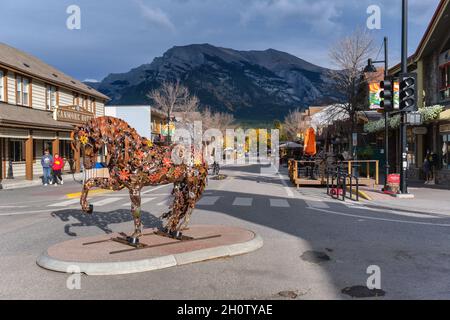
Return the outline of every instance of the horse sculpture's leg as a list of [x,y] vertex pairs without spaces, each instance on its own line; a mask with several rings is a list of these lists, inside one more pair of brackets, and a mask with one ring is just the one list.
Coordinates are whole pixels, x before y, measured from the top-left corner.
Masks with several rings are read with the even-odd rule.
[[131,203],[131,213],[133,217],[134,223],[135,229],[134,227],[134,232],[130,238],[130,242],[134,243],[138,243],[139,239],[142,235],[142,230],[141,207],[141,189],[137,187],[135,188],[129,190],[129,191]]
[[82,193],[80,200],[81,207],[84,212],[90,214],[93,212],[93,206],[88,203],[87,199],[89,190],[95,187],[98,187],[111,190],[118,191],[122,190],[125,187],[114,180],[107,178],[91,178],[86,181],[83,186]]
[[175,197],[170,212],[162,217],[169,218],[164,228],[171,234],[177,236],[188,224],[195,205],[200,198],[206,186],[207,172],[203,167],[191,169],[193,170],[188,173],[185,179],[181,182],[176,184],[173,193]]

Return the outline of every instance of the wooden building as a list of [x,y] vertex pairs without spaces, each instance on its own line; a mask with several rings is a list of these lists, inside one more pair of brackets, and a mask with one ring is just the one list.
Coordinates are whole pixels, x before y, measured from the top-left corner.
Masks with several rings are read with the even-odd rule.
[[[441,0],[433,17],[425,33],[414,54],[408,60],[408,71],[417,73],[418,81],[417,86],[419,107],[439,105],[443,106],[444,110],[437,119],[428,122],[420,126],[408,128],[408,154],[409,174],[412,179],[423,178],[421,173],[424,160],[427,151],[435,153],[439,159],[436,168],[436,183],[450,186],[450,0]],[[389,70],[391,75],[398,75],[400,71],[400,63]]]
[[0,181],[12,177],[30,180],[38,179],[42,173],[40,161],[45,149],[49,149],[52,154],[58,153],[66,159],[66,170],[80,171],[79,155],[74,155],[70,147],[70,133],[75,125],[82,123],[94,117],[104,115],[104,105],[110,99],[101,93],[47,64],[35,57],[5,44],[0,42]]

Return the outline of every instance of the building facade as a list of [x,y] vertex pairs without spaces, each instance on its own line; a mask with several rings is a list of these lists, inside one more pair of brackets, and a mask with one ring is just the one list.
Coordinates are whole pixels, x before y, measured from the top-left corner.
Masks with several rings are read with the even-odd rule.
[[[409,176],[413,179],[423,179],[422,168],[425,156],[428,152],[436,154],[437,162],[434,169],[435,173],[435,183],[450,186],[450,0],[441,0],[435,13],[416,51],[408,60],[408,71],[417,73],[417,79],[418,103],[419,107],[428,107],[439,105],[445,109],[434,119],[419,126],[408,127],[408,150]],[[400,64],[390,70],[391,74],[398,75],[400,71]]]
[[66,170],[80,171],[79,155],[73,153],[70,146],[70,134],[75,125],[83,123],[95,117],[104,115],[104,107],[109,98],[99,92],[77,80],[68,76],[33,56],[0,42],[0,183],[3,179],[18,178],[30,180],[39,179],[42,172],[40,161],[45,149],[49,149],[52,154],[58,153],[66,159]]

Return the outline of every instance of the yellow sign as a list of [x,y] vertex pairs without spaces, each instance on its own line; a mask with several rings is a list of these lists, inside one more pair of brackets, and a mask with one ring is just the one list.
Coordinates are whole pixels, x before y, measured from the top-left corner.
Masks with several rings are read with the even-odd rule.
[[[173,122],[168,125],[166,124],[162,126],[161,134],[164,136],[168,136],[170,132],[170,136],[173,136],[175,132],[175,124]],[[169,130],[168,128],[169,127]]]

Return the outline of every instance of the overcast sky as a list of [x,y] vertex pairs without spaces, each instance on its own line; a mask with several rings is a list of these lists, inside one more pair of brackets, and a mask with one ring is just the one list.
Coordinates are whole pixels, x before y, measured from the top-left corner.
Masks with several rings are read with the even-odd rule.
[[[125,72],[144,63],[149,63],[173,46],[197,43],[205,43],[242,50],[264,50],[270,48],[285,51],[318,65],[331,67],[328,57],[329,47],[338,39],[358,27],[365,27],[368,15],[366,11],[369,5],[377,5],[381,8],[382,20],[382,29],[372,31],[379,47],[385,34],[390,38],[390,52],[391,65],[398,63],[400,55],[401,0],[187,0],[0,0],[0,41],[30,53],[80,80],[91,79],[101,80],[110,73]],[[414,52],[440,0],[410,0],[410,20],[409,55]],[[66,27],[67,7],[74,4],[81,8],[81,30],[70,30]]]

